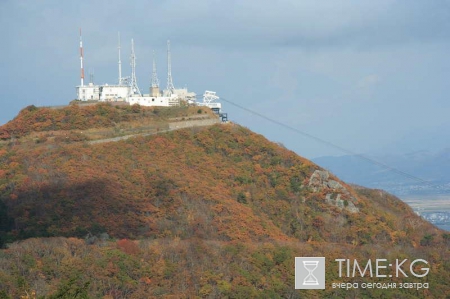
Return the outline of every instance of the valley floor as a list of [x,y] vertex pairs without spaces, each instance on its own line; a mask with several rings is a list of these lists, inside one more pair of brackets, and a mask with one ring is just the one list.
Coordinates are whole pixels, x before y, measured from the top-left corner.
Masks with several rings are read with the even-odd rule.
[[417,213],[423,218],[428,221],[440,228],[445,230],[450,231],[450,195],[411,195],[400,198],[410,206]]

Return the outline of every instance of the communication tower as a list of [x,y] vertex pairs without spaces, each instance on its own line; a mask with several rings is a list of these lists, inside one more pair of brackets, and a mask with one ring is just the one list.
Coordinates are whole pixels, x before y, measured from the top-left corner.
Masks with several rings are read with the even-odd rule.
[[159,81],[157,75],[156,65],[155,58],[155,51],[153,51],[153,63],[152,78],[151,82],[150,95],[154,97],[160,96],[159,95]]
[[119,76],[118,84],[121,85],[123,80],[122,79],[121,61],[121,54],[120,37],[120,32],[118,32],[118,78]]
[[155,58],[155,51],[153,51],[153,63],[152,78],[151,87],[155,87],[159,88],[159,81],[157,76],[157,72]]
[[136,94],[141,96],[142,95],[137,84],[135,69],[136,69],[136,58],[134,50],[134,41],[132,38],[131,43],[131,83],[130,81],[131,87],[131,94]]
[[82,39],[81,28],[79,29],[80,39],[80,56],[81,72],[81,86],[84,86],[84,76],[83,59],[83,50]]
[[174,87],[172,79],[171,68],[171,61],[170,44],[170,40],[168,40],[167,43],[167,58],[168,68],[167,87],[167,91],[171,94],[173,93],[175,88]]
[[89,73],[89,85],[93,85],[94,83],[94,70],[91,69]]

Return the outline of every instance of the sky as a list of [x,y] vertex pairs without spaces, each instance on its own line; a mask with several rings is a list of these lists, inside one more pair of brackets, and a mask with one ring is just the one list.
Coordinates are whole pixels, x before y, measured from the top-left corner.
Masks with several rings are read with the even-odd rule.
[[[450,83],[450,0],[423,1],[365,0],[320,1],[314,0],[247,1],[189,0],[181,1],[163,0],[110,1],[0,0],[1,60],[0,87],[3,92],[1,97],[0,124],[8,122],[23,108],[31,104],[39,106],[64,105],[76,97],[75,86],[79,84],[79,27],[83,34],[85,73],[94,73],[94,84],[118,83],[117,33],[120,32],[122,48],[122,73],[129,76],[130,39],[134,38],[137,61],[137,80],[141,91],[148,91],[152,69],[152,51],[156,51],[156,60],[161,87],[167,86],[166,43],[170,38],[172,57],[172,74],[175,87],[185,87],[201,95],[206,90],[214,90],[221,97],[299,130],[356,153],[371,154],[386,154],[405,153],[424,150],[435,151],[450,147]],[[267,137],[308,158],[346,153],[276,125],[226,102],[222,102],[223,110],[228,113],[229,119]]]

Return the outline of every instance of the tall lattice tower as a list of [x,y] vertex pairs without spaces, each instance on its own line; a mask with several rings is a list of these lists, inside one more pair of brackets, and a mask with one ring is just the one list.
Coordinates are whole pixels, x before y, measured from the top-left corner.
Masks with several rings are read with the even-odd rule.
[[167,88],[166,88],[169,93],[172,94],[175,88],[174,87],[172,79],[171,68],[171,63],[170,44],[170,40],[168,40],[167,43],[167,59],[168,67]]
[[159,81],[157,76],[157,72],[155,58],[155,51],[153,51],[153,66],[151,84],[150,91],[150,95],[153,97],[157,97],[160,95],[159,86]]
[[151,87],[158,88],[159,88],[159,81],[157,76],[157,72],[155,58],[155,51],[153,51],[153,65],[152,76]]
[[120,32],[118,32],[118,84],[121,85],[123,80],[122,79],[121,59],[121,53],[120,36]]
[[132,38],[131,43],[131,85],[131,94],[133,94],[142,95],[137,84],[136,73],[135,74],[136,64],[136,58],[134,50],[134,41]]

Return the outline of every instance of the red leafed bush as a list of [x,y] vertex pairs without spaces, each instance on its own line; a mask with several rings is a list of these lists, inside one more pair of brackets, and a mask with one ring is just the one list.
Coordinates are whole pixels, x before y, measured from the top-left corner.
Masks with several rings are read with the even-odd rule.
[[127,254],[131,255],[135,255],[139,253],[140,251],[139,247],[138,246],[135,241],[130,240],[126,239],[122,239],[117,241],[117,247],[122,251]]

